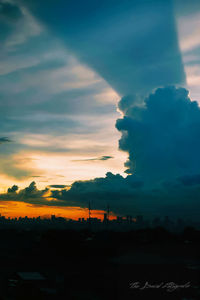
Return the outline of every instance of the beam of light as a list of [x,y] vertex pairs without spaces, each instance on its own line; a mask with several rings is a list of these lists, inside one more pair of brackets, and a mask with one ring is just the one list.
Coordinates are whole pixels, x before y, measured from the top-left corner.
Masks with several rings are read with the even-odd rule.
[[186,77],[186,85],[190,92],[191,99],[199,101],[200,95],[200,37],[200,12],[193,13],[185,16],[177,17],[177,24],[179,40],[179,44],[182,54],[184,66]]

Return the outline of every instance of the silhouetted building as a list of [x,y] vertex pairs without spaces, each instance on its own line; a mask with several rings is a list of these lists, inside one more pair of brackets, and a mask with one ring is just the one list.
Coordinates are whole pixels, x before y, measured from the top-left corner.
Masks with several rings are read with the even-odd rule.
[[126,219],[127,223],[130,224],[132,223],[132,216],[128,215],[127,214]]
[[107,223],[108,221],[107,213],[104,213],[104,217],[103,222]]
[[119,216],[117,216],[117,221],[116,219],[117,223],[121,224],[123,221],[123,217]]
[[54,215],[52,215],[51,218],[52,221],[55,221],[56,220],[56,216]]
[[136,224],[138,228],[139,228],[144,226],[144,222],[143,217],[142,215],[138,215],[136,218]]
[[9,296],[13,297],[15,297],[11,299],[26,299],[33,298],[35,295],[35,298],[39,297],[43,295],[42,289],[46,288],[47,286],[47,281],[45,277],[38,272],[16,272],[12,277],[8,279],[8,292]]
[[153,221],[152,222],[153,227],[157,227],[161,226],[161,221],[159,217],[155,217]]

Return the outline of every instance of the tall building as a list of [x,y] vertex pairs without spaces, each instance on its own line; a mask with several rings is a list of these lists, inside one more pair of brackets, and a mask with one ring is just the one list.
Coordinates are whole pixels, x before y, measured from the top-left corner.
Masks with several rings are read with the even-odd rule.
[[103,222],[107,222],[108,220],[108,218],[107,213],[104,213],[104,217]]

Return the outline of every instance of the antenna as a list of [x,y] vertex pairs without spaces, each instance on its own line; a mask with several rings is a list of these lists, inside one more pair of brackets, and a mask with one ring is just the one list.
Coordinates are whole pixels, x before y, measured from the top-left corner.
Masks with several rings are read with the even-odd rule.
[[110,209],[110,207],[108,203],[107,206],[107,218],[109,222]]
[[89,200],[88,206],[89,218],[89,222],[91,218],[91,204]]

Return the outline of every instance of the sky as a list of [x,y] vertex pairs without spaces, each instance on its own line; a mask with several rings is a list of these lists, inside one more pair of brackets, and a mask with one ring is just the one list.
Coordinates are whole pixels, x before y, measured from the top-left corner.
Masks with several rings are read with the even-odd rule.
[[200,178],[199,138],[200,130],[200,68],[200,5],[199,1],[171,0],[135,0],[131,1],[107,0],[46,1],[0,0],[0,25],[2,29],[0,36],[0,167],[0,203],[2,214],[9,216],[30,215],[48,215],[55,214],[74,217],[85,216],[88,200],[92,200],[96,215],[103,211],[109,201],[113,214],[144,214],[151,216],[168,213],[172,215],[198,218],[197,214]]

